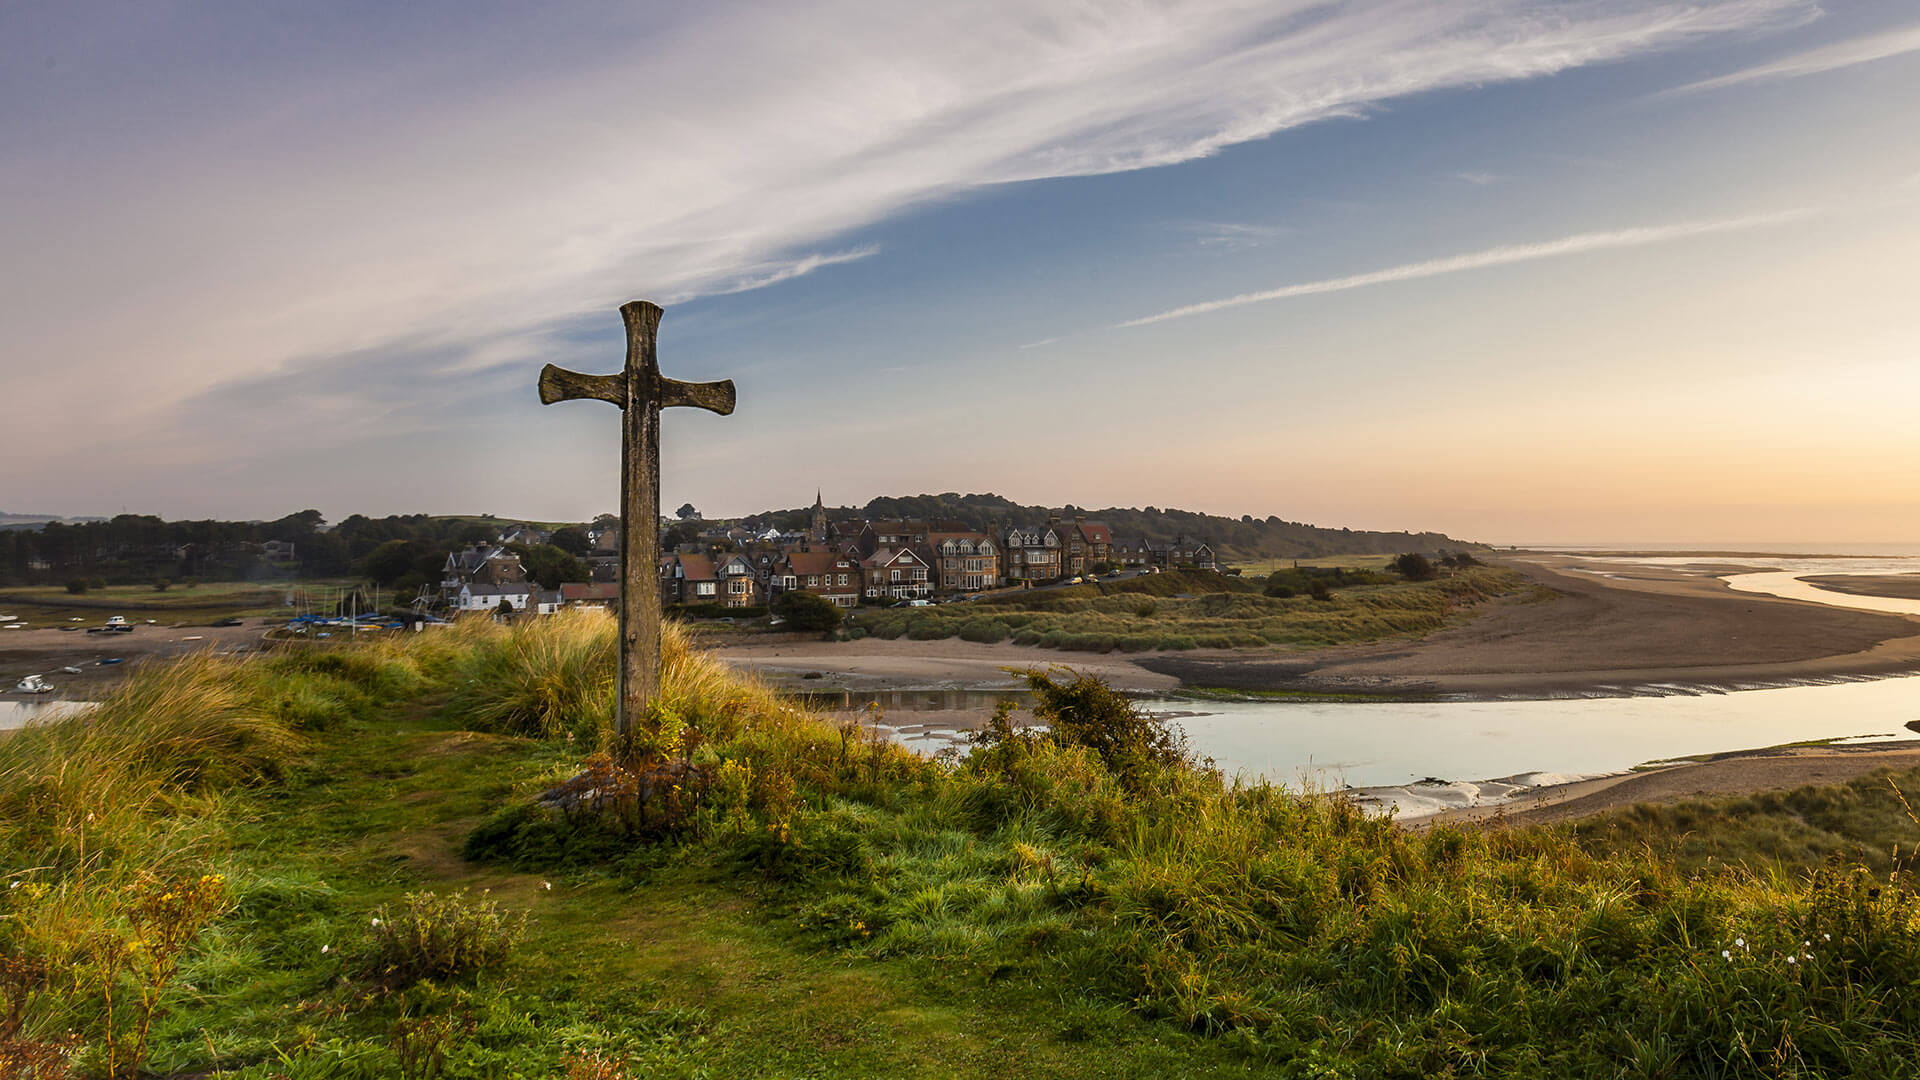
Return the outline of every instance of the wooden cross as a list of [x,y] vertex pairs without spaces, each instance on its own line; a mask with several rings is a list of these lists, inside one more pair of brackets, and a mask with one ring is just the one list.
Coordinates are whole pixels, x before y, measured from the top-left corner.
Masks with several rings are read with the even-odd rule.
[[611,402],[623,409],[623,443],[620,542],[622,557],[619,618],[620,658],[616,728],[624,736],[658,689],[660,602],[658,568],[659,500],[659,420],[661,408],[692,405],[726,416],[735,408],[735,389],[731,380],[709,383],[689,383],[663,377],[658,368],[656,342],[662,308],[648,301],[631,301],[619,309],[625,321],[628,342],[625,371],[612,375],[584,375],[547,364],[537,382],[543,405],[579,398]]

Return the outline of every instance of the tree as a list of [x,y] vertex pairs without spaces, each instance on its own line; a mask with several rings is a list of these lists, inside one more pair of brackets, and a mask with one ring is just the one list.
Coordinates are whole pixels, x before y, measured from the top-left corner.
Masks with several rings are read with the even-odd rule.
[[522,564],[531,579],[547,590],[558,588],[561,583],[571,581],[577,582],[589,580],[589,570],[579,559],[551,544],[541,544],[526,546],[516,544],[509,547],[521,556]]
[[391,587],[414,568],[416,557],[413,543],[403,540],[390,540],[380,545],[362,559],[358,567],[360,574],[380,587]]
[[510,600],[506,597],[501,596],[497,609],[497,614],[502,615],[509,616],[513,614],[515,610]]
[[77,595],[86,593],[90,586],[90,582],[85,579],[80,579],[76,578],[68,581],[65,587],[68,593]]
[[585,529],[579,526],[569,525],[555,530],[549,539],[550,544],[574,556],[585,556],[591,551],[591,542]]
[[1427,580],[1435,577],[1435,569],[1432,562],[1419,553],[1404,553],[1396,557],[1391,564],[1394,569],[1409,580]]
[[154,590],[162,592],[166,591],[170,588],[172,583],[170,579],[163,577],[155,579],[152,584]]
[[690,502],[684,504],[676,510],[676,517],[683,521],[697,519],[701,516],[699,512]]
[[835,605],[813,594],[795,590],[790,590],[781,594],[774,602],[771,611],[784,620],[792,629],[800,631],[832,631],[840,625],[842,613]]
[[693,543],[698,539],[699,527],[691,522],[682,522],[667,529],[662,539],[661,548],[662,552],[672,552],[682,545]]

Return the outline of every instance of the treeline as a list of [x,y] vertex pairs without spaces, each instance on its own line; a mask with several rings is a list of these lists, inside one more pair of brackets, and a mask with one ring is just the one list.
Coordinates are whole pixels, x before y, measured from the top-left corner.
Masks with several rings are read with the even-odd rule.
[[[74,581],[114,584],[140,584],[162,580],[265,580],[343,576],[359,573],[366,558],[383,545],[397,540],[409,544],[418,558],[431,557],[435,571],[447,552],[469,543],[493,541],[500,523],[416,514],[371,518],[353,514],[329,530],[319,510],[304,510],[269,522],[167,521],[152,515],[120,515],[105,520],[76,523],[51,522],[38,529],[0,529],[0,585],[60,585]],[[269,558],[268,543],[292,544],[292,559]]]
[[[1046,524],[1049,513],[1084,514],[1088,520],[1106,522],[1118,538],[1142,537],[1153,542],[1171,542],[1183,536],[1207,541],[1222,556],[1241,559],[1310,557],[1349,554],[1390,554],[1469,549],[1487,551],[1486,545],[1458,540],[1437,532],[1386,532],[1320,527],[1270,516],[1234,518],[1169,508],[1083,508],[1071,505],[1056,509],[1018,504],[997,494],[946,494],[875,498],[864,507],[829,510],[834,519],[863,516],[876,520],[959,520],[977,528],[992,526],[1034,526]],[[805,528],[808,509],[773,511],[758,517],[784,528]]]

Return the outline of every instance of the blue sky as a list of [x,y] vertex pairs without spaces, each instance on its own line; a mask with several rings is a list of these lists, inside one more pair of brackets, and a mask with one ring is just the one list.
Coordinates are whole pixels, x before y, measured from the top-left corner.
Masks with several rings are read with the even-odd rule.
[[542,362],[609,371],[622,360],[618,303],[642,296],[663,303],[662,365],[679,378],[735,378],[741,403],[734,417],[668,413],[662,499],[717,513],[924,491],[994,491],[1026,502],[1178,506],[1362,527],[1436,529],[1489,541],[1894,541],[1920,538],[1920,325],[1911,284],[1920,278],[1920,10],[1903,4],[1746,0],[1715,3],[1503,3],[950,5],[395,5],[41,4],[0,15],[0,369],[10,402],[0,510],[266,517],[313,505],[333,516],[420,510],[581,519],[614,506],[617,418],[597,402],[540,407],[532,383]]

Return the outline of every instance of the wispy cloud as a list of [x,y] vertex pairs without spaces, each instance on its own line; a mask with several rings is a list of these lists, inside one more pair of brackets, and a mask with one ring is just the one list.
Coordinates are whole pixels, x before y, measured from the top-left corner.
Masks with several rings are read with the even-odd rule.
[[1201,247],[1232,251],[1267,245],[1296,231],[1287,226],[1220,222],[1192,222],[1176,225],[1178,229],[1194,236],[1197,244]]
[[1549,241],[1503,246],[1480,251],[1405,264],[1371,272],[1294,284],[1178,307],[1161,313],[1115,324],[1115,328],[1136,327],[1251,304],[1342,291],[1589,252],[1642,246],[1785,223],[1810,215],[1811,210],[1796,210],[1773,214],[1714,221],[1683,223],[1578,234]]
[[[704,295],[728,295],[772,286],[810,273],[821,268],[849,263],[876,255],[880,250],[879,245],[867,245],[839,252],[809,254],[777,264],[758,266],[745,270],[737,280],[716,285],[706,290]],[[666,294],[665,302],[677,302],[703,294],[699,290],[682,294]]]
[[1486,186],[1497,182],[1503,178],[1497,173],[1481,171],[1462,171],[1454,174],[1454,178],[1463,182],[1476,186]]
[[1654,96],[1661,97],[1699,92],[1751,83],[1793,78],[1822,73],[1920,51],[1920,24],[1860,37],[1794,54],[1778,60],[1666,90]]

